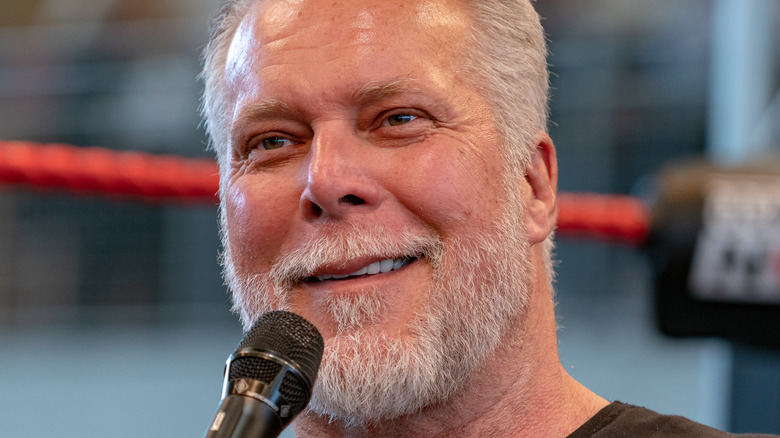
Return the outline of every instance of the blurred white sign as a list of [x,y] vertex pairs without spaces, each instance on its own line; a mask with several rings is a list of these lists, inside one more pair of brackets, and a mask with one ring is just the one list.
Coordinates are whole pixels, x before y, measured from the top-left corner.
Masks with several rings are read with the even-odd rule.
[[689,278],[691,292],[699,299],[747,302],[752,303],[780,303],[780,177],[757,175],[723,175],[715,175],[706,188],[702,228],[698,237]]

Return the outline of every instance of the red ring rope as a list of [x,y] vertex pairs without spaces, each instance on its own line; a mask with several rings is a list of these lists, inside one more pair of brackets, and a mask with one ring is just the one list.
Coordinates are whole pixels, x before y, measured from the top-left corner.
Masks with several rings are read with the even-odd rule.
[[607,240],[630,243],[636,245],[643,243],[646,239],[651,228],[649,207],[640,199],[633,197],[621,195],[604,195],[589,193],[573,193],[559,192],[558,197],[559,202],[558,229],[560,235],[579,235]]
[[71,192],[115,195],[136,197],[144,199],[167,199],[195,202],[214,202],[219,180],[217,167],[212,159],[192,159],[174,156],[156,155],[139,152],[122,152],[99,148],[84,148],[61,144],[44,144],[16,141],[0,141],[0,182],[22,184],[43,188],[61,188]]
[[[62,144],[45,144],[17,141],[0,141],[0,183],[19,184],[42,188],[62,189],[75,193],[100,194],[148,200],[198,202],[215,203],[219,180],[217,167],[214,160],[185,158],[169,155],[156,155],[139,152],[123,152],[100,148],[85,148]],[[637,198],[586,193],[563,193],[559,194],[558,233],[564,235],[585,236],[639,245],[645,240],[650,228],[649,210],[646,204]]]

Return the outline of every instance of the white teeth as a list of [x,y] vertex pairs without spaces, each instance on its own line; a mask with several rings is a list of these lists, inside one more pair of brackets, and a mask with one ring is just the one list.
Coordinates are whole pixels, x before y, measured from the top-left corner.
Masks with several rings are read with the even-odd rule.
[[377,262],[370,264],[368,267],[367,272],[369,275],[373,275],[379,273],[380,271],[381,262]]
[[399,258],[397,259],[387,259],[377,262],[372,263],[356,271],[349,274],[343,274],[335,275],[329,274],[317,276],[317,280],[322,281],[333,279],[341,279],[353,276],[371,275],[389,272],[403,267],[409,263],[411,259],[405,258]]
[[349,276],[357,276],[364,275],[369,271],[369,267],[371,266],[370,264],[368,267],[364,267],[361,269],[357,271],[350,273]]
[[394,261],[390,259],[387,259],[380,262],[380,272],[384,273],[388,272],[392,270],[394,265]]

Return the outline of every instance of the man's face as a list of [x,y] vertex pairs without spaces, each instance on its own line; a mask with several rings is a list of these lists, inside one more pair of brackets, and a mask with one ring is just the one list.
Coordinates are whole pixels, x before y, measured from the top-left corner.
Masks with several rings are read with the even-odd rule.
[[[247,324],[270,308],[287,308],[314,322],[326,340],[326,356],[319,379],[329,393],[349,384],[321,374],[345,375],[336,362],[350,363],[365,372],[365,361],[384,358],[387,367],[405,360],[413,367],[420,356],[430,355],[450,365],[444,375],[464,366],[450,355],[482,358],[493,348],[509,316],[521,310],[528,281],[526,244],[522,230],[520,201],[510,200],[508,187],[526,196],[525,185],[506,176],[500,141],[493,124],[489,104],[459,70],[470,21],[460,6],[446,1],[399,2],[351,0],[341,2],[306,0],[256,3],[242,22],[230,49],[226,72],[232,116],[229,157],[232,161],[224,202],[228,252],[228,275],[238,308]],[[459,351],[429,352],[445,343],[457,344]],[[315,404],[331,410],[315,393]],[[472,339],[485,330],[490,340]],[[390,379],[379,370],[373,380]],[[340,406],[346,416],[354,407]],[[415,349],[415,358],[403,356]],[[390,398],[379,391],[375,398]],[[411,375],[401,369],[399,378]]]

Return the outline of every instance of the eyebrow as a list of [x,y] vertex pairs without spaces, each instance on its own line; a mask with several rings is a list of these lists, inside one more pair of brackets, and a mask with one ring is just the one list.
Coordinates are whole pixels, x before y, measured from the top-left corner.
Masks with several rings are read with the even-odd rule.
[[[352,92],[350,96],[353,102],[359,105],[364,105],[376,102],[389,97],[405,94],[421,92],[415,84],[416,80],[407,78],[401,78],[387,82],[372,82],[360,87]],[[282,117],[294,113],[293,108],[288,104],[282,100],[275,98],[267,98],[247,105],[240,110],[234,120],[233,126],[240,126],[250,121],[268,119]]]
[[421,90],[415,85],[416,80],[408,78],[400,78],[389,82],[375,82],[369,83],[359,88],[353,92],[351,97],[356,103],[363,104],[375,102],[396,95],[419,92]]
[[266,119],[282,115],[291,113],[292,111],[289,105],[280,99],[271,98],[267,98],[260,101],[249,104],[242,108],[235,119],[233,125],[236,126],[240,126],[251,120]]

